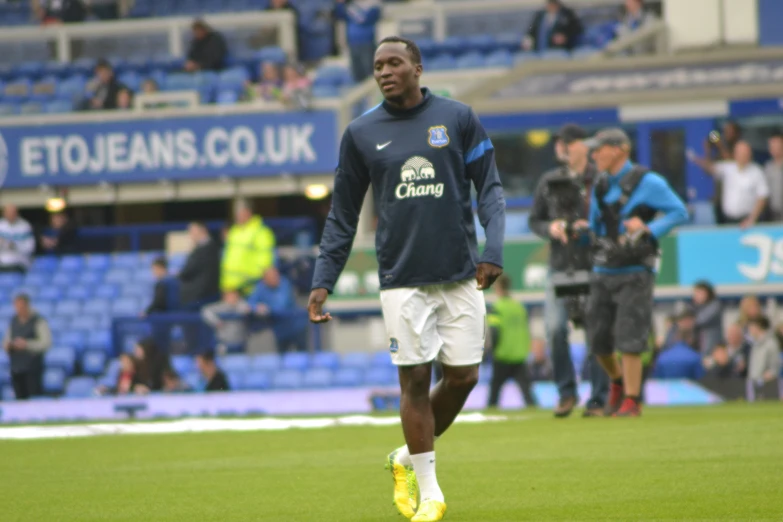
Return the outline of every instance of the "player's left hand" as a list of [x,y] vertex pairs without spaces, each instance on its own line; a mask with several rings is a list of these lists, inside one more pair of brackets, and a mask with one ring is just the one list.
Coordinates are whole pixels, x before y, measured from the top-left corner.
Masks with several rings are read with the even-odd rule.
[[477,288],[480,290],[488,289],[503,272],[502,268],[490,263],[479,263],[477,267],[476,277],[477,283]]
[[639,217],[634,217],[623,222],[626,230],[629,234],[633,234],[641,230],[647,230],[647,226]]

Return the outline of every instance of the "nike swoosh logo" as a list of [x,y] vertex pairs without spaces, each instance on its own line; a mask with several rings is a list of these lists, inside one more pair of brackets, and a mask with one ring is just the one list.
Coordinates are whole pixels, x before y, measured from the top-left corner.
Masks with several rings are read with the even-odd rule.
[[378,151],[382,150],[392,143],[392,141],[390,141],[383,144],[377,144],[376,147]]

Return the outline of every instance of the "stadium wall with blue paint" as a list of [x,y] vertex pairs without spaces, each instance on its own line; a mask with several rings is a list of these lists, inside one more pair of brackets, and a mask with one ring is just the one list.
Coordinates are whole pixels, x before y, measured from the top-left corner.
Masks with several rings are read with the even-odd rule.
[[708,280],[717,285],[729,285],[771,283],[783,283],[783,226],[771,225],[743,230],[736,228],[697,229],[693,230],[685,229],[678,232],[678,260],[680,285],[689,285],[698,280]]
[[162,179],[181,179],[260,176],[274,176],[282,174],[307,174],[332,172],[337,162],[337,115],[329,110],[312,112],[270,113],[242,115],[224,115],[48,125],[10,126],[0,129],[0,151],[6,150],[6,158],[0,158],[0,177],[5,177],[3,186],[13,188],[47,185],[79,185],[106,182],[112,183],[147,182]]

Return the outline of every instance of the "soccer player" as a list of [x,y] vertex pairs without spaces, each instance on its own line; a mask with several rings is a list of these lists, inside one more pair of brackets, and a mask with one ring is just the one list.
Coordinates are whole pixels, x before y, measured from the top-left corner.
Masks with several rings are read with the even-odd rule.
[[[401,391],[401,418],[406,445],[390,453],[387,462],[394,479],[394,502],[401,514],[418,522],[442,520],[447,507],[436,477],[434,442],[453,422],[476,383],[483,350],[486,311],[483,293],[502,274],[502,247],[505,223],[505,203],[491,141],[471,109],[462,103],[433,95],[428,89],[419,87],[422,68],[420,51],[414,42],[394,36],[382,40],[374,56],[374,75],[385,101],[351,123],[343,134],[331,208],[324,230],[309,302],[310,319],[317,324],[332,319],[322,308],[345,264],[353,242],[363,199],[371,183],[378,218],[376,244],[381,290],[380,298],[393,363],[398,366]],[[471,201],[471,183],[477,191],[479,221],[488,236],[483,254],[479,258]],[[438,358],[443,365],[443,377],[430,393],[432,362]]]

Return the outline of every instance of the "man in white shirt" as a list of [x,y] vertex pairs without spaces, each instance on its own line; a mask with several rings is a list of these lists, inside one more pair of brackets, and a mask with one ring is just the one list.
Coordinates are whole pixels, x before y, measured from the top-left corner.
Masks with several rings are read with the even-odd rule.
[[770,193],[769,198],[769,204],[770,216],[773,220],[778,221],[783,220],[783,134],[777,133],[769,138],[768,143],[768,151],[771,158],[765,165],[764,169]]
[[30,265],[35,247],[35,240],[32,228],[28,222],[19,216],[17,207],[9,204],[3,208],[3,217],[0,221],[0,272],[12,272],[25,273]]
[[765,174],[760,166],[752,162],[752,149],[746,141],[738,141],[734,148],[733,161],[723,161],[715,163],[709,159],[690,156],[690,159],[699,165],[709,174],[721,181],[723,188],[721,196],[721,206],[725,219],[725,224],[740,224],[742,228],[753,226],[758,220],[765,208],[770,193]]

